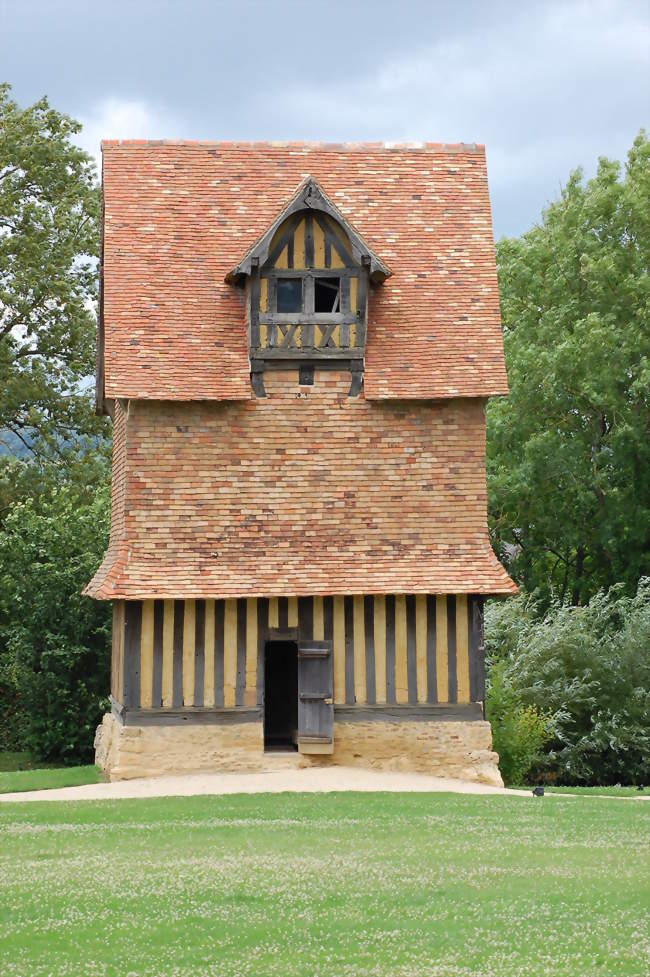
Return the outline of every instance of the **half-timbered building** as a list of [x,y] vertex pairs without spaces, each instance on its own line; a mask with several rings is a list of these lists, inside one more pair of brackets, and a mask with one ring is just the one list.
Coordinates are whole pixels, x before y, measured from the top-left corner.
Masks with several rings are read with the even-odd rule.
[[97,759],[112,778],[179,771],[260,768],[267,752],[282,751],[287,763],[344,762],[500,781],[484,711],[483,599],[511,593],[516,589],[489,546],[486,515],[485,406],[488,397],[507,393],[484,149],[476,145],[351,145],[110,142],[103,144],[103,226],[96,406],[113,418],[112,522],[108,552],[86,592],[113,605],[111,709],[97,732]]

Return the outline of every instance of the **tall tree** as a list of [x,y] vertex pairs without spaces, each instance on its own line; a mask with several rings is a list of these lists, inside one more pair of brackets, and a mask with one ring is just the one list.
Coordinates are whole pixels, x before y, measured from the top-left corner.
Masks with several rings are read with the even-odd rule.
[[621,580],[632,593],[640,576],[650,573],[650,242],[650,143],[643,130],[634,142],[623,173],[618,163],[601,158],[596,176],[586,184],[580,170],[572,174],[558,201],[545,210],[541,224],[516,239],[500,240],[497,249],[502,316],[511,393],[509,399],[491,402],[488,413],[488,462],[491,528],[496,549],[510,553],[512,573],[529,589],[553,590],[563,599],[582,604],[598,589]]
[[81,125],[51,108],[45,98],[24,109],[11,99],[9,85],[0,85],[0,437],[10,449],[20,446],[29,452],[57,453],[69,438],[98,429],[87,392],[94,361],[94,305],[97,284],[96,259],[98,252],[99,194],[93,161],[71,141]]

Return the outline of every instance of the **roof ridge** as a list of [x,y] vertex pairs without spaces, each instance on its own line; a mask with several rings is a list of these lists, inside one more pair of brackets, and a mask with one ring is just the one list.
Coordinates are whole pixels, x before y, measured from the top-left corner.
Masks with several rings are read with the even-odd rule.
[[418,141],[400,142],[387,141],[361,142],[356,141],[332,143],[317,141],[221,141],[178,139],[102,139],[100,147],[111,147],[130,148],[171,146],[201,149],[208,148],[253,150],[258,149],[304,149],[330,151],[367,151],[385,152],[406,150],[410,151],[467,152],[485,152],[485,143],[453,143]]

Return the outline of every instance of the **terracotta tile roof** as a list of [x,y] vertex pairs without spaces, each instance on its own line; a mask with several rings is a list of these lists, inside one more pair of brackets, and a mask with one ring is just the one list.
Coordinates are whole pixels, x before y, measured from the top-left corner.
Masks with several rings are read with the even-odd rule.
[[484,402],[480,399],[437,402],[374,402],[348,396],[349,376],[317,370],[314,387],[298,387],[296,372],[266,374],[267,398],[217,403],[130,402],[126,424],[124,408],[116,404],[113,489],[114,514],[109,552],[86,592],[99,598],[288,596],[292,595],[374,593],[456,593],[511,594],[517,589],[489,547],[486,517]]
[[103,176],[105,207],[104,260],[105,389],[107,397],[191,400],[248,398],[250,390],[243,291],[224,283],[225,276],[269,226],[305,177],[312,174],[344,215],[394,273],[371,294],[364,392],[368,398],[423,398],[480,397],[507,392],[484,147],[427,143],[419,145],[267,143],[257,144],[130,141],[103,143]]

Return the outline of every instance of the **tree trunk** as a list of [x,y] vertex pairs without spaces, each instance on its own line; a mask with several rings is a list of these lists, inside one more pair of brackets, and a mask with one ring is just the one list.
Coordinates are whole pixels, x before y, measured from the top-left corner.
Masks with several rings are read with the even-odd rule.
[[584,549],[582,545],[579,545],[576,552],[576,557],[575,572],[572,596],[572,603],[574,606],[580,604],[580,586],[584,563]]

